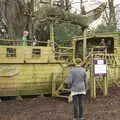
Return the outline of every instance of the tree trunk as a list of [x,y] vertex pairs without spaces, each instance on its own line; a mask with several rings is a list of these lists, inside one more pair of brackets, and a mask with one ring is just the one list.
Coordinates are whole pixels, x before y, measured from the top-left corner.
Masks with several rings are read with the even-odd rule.
[[28,20],[27,18],[28,23],[27,21],[28,25],[27,28],[29,32],[29,37],[32,38],[32,33],[33,33],[32,29],[33,29],[32,17],[33,11],[34,13],[34,0],[32,0],[28,3],[28,7],[30,11],[29,12],[31,15],[28,15]]
[[[97,8],[92,11],[89,12],[85,15],[79,15],[73,14],[67,11],[66,11],[59,7],[51,7],[49,6],[45,7],[41,7],[39,11],[34,14],[36,15],[32,16],[31,12],[33,8],[33,0],[31,0],[30,5],[26,3],[25,4],[25,0],[0,0],[0,14],[3,20],[4,24],[6,24],[8,35],[10,40],[11,39],[19,39],[21,35],[24,30],[24,29],[28,28],[29,32],[30,30],[30,35],[32,35],[32,25],[33,23],[34,22],[35,30],[41,23],[42,22],[48,22],[46,23],[53,22],[65,22],[63,21],[69,22],[73,24],[81,25],[83,27],[88,27],[89,24],[93,21],[97,19],[101,14],[105,7],[105,5],[104,3],[102,4]],[[33,16],[34,17],[34,21],[33,22],[32,20]],[[66,5],[68,2],[67,0],[67,2]]]
[[115,13],[114,0],[108,0],[109,10],[109,25],[111,25],[115,26],[116,29],[116,20]]
[[25,6],[24,0],[11,0],[13,1],[9,0],[1,0],[0,3],[0,9],[1,9],[0,13],[2,13],[2,16],[1,16],[4,21],[6,21],[7,31],[8,29],[8,35],[9,39],[16,39],[20,38],[21,34],[25,28],[25,27],[27,23],[27,18],[24,14],[24,10]]

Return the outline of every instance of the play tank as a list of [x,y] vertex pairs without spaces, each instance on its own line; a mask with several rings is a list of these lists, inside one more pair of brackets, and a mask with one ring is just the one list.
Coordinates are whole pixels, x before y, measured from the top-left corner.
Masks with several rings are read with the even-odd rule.
[[[55,75],[58,74],[56,75],[62,76],[63,69],[66,65],[64,60],[59,60],[55,58],[55,52],[54,52],[52,47],[47,44],[49,43],[43,43],[43,42],[36,46],[32,46],[31,44],[28,46],[19,46],[19,42],[21,41],[9,40],[1,40],[1,44],[4,41],[9,44],[0,45],[0,96],[11,96],[26,95],[45,94],[51,93],[52,89],[52,79],[53,81]],[[62,81],[62,79],[57,78],[57,87]]]

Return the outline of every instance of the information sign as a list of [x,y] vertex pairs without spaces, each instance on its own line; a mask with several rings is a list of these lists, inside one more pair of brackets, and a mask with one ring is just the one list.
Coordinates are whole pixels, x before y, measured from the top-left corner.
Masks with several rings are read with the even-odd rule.
[[106,60],[94,60],[94,75],[97,76],[105,76],[107,73],[107,67]]

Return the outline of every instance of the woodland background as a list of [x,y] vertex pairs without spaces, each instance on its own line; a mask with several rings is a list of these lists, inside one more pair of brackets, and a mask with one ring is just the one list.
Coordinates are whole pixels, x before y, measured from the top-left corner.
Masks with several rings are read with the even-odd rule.
[[[75,22],[72,18],[73,17],[78,21],[79,21],[79,15],[84,15],[88,13],[85,10],[84,4],[84,0],[79,0],[81,1],[77,4],[80,4],[80,12],[79,14],[77,13],[75,12],[71,14],[72,4],[75,4],[70,0],[0,0],[0,38],[9,39],[20,39],[23,31],[28,30],[30,34],[30,39],[36,39],[39,41],[46,41],[50,39],[50,24],[53,24],[54,28],[55,41],[61,45],[69,42],[73,36],[77,36],[81,35],[83,30],[85,26],[79,25],[77,21],[77,25]],[[116,10],[116,6],[114,6],[114,0],[107,0],[106,6],[104,12],[101,18],[105,21],[95,29],[90,27],[89,32],[93,32],[97,33],[97,32],[101,33],[108,32],[115,32],[117,26],[116,13],[115,8]],[[64,18],[61,19],[63,20],[59,20],[58,16],[61,10],[64,10],[63,15],[65,12]],[[52,15],[49,17],[44,15],[50,10],[49,15]],[[66,23],[66,18],[65,14],[66,15],[68,15],[70,20],[69,19]],[[54,15],[54,19],[50,17]],[[55,7],[55,10],[50,8]],[[73,20],[72,23],[74,24],[71,24],[71,20]],[[56,9],[57,7],[57,11],[56,13]],[[58,15],[56,15],[57,13],[58,11]]]

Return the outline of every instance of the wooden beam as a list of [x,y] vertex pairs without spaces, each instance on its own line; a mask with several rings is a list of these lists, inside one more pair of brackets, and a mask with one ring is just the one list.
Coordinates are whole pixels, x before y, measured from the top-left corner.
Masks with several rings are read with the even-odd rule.
[[86,50],[87,38],[86,39],[87,33],[87,29],[84,29],[84,34],[83,47],[83,61],[85,61],[86,54]]

